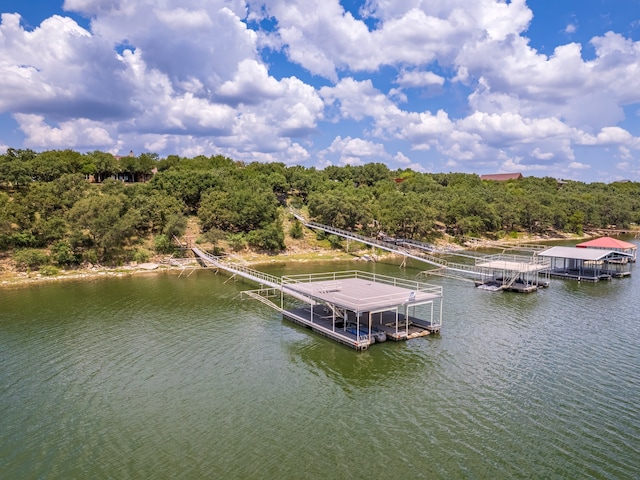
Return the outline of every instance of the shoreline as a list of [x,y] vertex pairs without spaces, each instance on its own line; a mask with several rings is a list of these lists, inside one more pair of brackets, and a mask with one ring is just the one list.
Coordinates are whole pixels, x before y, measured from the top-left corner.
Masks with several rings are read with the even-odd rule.
[[[155,262],[151,262],[143,264],[131,264],[117,267],[97,266],[67,270],[61,269],[59,274],[53,275],[43,275],[37,271],[30,272],[6,271],[0,273],[0,289],[16,288],[51,283],[79,280],[98,280],[104,278],[118,278],[142,275],[153,275],[196,270],[205,270],[209,267],[204,267],[198,264],[196,258],[176,258],[164,257]],[[344,261],[361,262],[361,257],[343,252],[321,251],[314,251],[301,254],[281,254],[273,256],[262,254],[237,255],[246,265],[254,266],[293,262],[298,263]],[[379,258],[388,258],[396,255],[390,254],[376,257]]]
[[[131,264],[117,267],[97,266],[67,270],[61,269],[59,274],[49,276],[43,275],[37,271],[31,272],[21,272],[13,270],[7,270],[0,272],[0,290],[6,288],[16,288],[58,282],[78,280],[97,280],[103,278],[118,278],[137,275],[146,275],[176,272],[197,269],[207,269],[197,264],[195,258],[189,263],[185,263],[186,258],[174,258],[170,256],[157,256],[156,261],[142,264]],[[400,256],[389,252],[382,254],[375,254],[369,249],[349,253],[342,250],[335,250],[312,248],[280,253],[275,255],[253,252],[248,252],[233,255],[246,265],[251,266],[267,265],[292,262],[297,263],[347,261],[357,262],[366,261],[378,261]],[[502,239],[497,241],[485,239],[481,239],[473,248],[466,248],[454,244],[461,249],[498,248],[502,245],[515,243],[528,244],[581,240],[592,237],[588,235],[558,236],[550,237],[541,237],[522,239]]]

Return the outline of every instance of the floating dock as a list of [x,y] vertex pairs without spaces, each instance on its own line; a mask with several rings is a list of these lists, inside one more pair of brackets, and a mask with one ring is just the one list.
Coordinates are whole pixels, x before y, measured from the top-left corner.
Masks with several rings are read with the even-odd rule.
[[[357,350],[363,350],[375,343],[381,343],[387,340],[402,341],[425,336],[440,331],[442,323],[442,288],[424,283],[358,271],[345,271],[299,276],[287,276],[282,278],[282,287],[278,289],[270,288],[254,290],[242,293],[259,300],[282,313],[284,318]],[[276,299],[280,297],[278,306]]]
[[208,265],[259,284],[262,288],[242,292],[243,296],[254,298],[282,313],[284,318],[309,328],[325,336],[357,350],[367,349],[370,345],[390,340],[401,341],[424,336],[440,331],[442,323],[442,307],[443,291],[442,287],[416,281],[354,270],[337,272],[276,277],[245,266],[226,262],[220,257],[212,255],[194,247],[192,251],[204,265]]
[[547,271],[549,267],[548,262],[541,261],[540,258],[515,255],[509,255],[501,254],[484,257],[480,259],[475,265],[484,272],[483,280],[475,282],[478,287],[491,290],[498,290],[511,291],[521,293],[526,293],[533,292],[542,287],[549,286],[548,275],[544,278],[540,278],[540,273]]
[[601,249],[554,246],[540,253],[539,256],[549,258],[550,262],[548,274],[554,277],[580,281],[595,282],[625,277],[631,274],[631,268],[634,256],[629,253],[618,251]]

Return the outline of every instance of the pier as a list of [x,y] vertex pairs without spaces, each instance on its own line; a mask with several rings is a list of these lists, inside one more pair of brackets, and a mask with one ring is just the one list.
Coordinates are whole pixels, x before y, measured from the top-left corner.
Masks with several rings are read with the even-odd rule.
[[630,268],[634,259],[634,254],[619,251],[590,248],[583,248],[556,246],[546,250],[538,255],[551,259],[549,274],[554,277],[580,281],[597,282],[601,280],[610,280],[614,278],[628,277],[631,273]]
[[192,251],[203,264],[259,284],[259,289],[242,292],[243,296],[253,298],[282,313],[284,318],[357,350],[365,350],[371,345],[389,340],[402,341],[425,336],[440,331],[442,323],[442,307],[443,291],[441,287],[421,282],[354,270],[349,271],[277,277],[237,264],[230,263],[194,247]]
[[[525,293],[536,291],[540,287],[549,286],[548,276],[541,279],[540,275],[549,270],[549,260],[535,255],[499,255],[479,256],[450,249],[439,249],[432,244],[411,240],[386,237],[376,238],[369,237],[341,229],[306,220],[303,216],[292,210],[291,213],[304,225],[309,228],[340,236],[350,241],[355,241],[403,256],[405,260],[409,258],[432,266],[436,268],[421,272],[422,276],[435,275],[474,282],[478,286],[492,290],[501,290]],[[440,255],[458,256],[460,261],[454,262],[443,259]]]

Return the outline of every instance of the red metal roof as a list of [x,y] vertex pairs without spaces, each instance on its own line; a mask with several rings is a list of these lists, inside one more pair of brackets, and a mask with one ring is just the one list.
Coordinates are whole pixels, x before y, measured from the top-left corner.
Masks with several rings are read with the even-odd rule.
[[491,174],[481,175],[480,178],[482,180],[503,181],[515,179],[520,179],[524,177],[521,173],[502,173],[500,174]]
[[581,248],[593,248],[620,249],[634,249],[638,247],[631,243],[613,238],[609,237],[601,237],[576,245],[576,247]]

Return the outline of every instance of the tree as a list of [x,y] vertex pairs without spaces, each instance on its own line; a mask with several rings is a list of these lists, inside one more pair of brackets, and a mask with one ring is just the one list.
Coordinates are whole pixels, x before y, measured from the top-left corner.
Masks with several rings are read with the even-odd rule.
[[117,159],[109,153],[99,151],[95,151],[87,155],[89,156],[89,163],[95,167],[95,171],[93,173],[97,182],[101,182],[105,179],[119,172],[119,167]]
[[277,219],[277,214],[278,203],[273,192],[257,184],[240,185],[236,183],[235,188],[228,189],[227,191],[213,190],[204,195],[198,213],[204,231],[213,228],[217,228],[234,233],[250,231],[263,228]]
[[150,183],[152,188],[155,190],[161,191],[182,201],[188,208],[191,213],[196,213],[200,203],[203,192],[216,188],[221,188],[226,183],[224,171],[217,170],[211,171],[202,171],[176,170],[170,169],[159,173],[154,176]]
[[74,264],[80,263],[79,258],[74,251],[71,245],[68,241],[64,240],[60,240],[53,244],[50,249],[51,253],[51,257],[54,262],[61,266],[68,266]]
[[36,155],[36,152],[29,150],[17,150],[10,147],[5,154],[0,156],[0,183],[4,183],[10,186],[19,187],[26,185],[32,182],[31,171],[29,163]]
[[296,219],[293,223],[289,231],[289,235],[294,239],[299,239],[303,238],[303,230],[301,222]]
[[84,157],[79,153],[68,149],[61,151],[55,150],[45,151],[33,157],[28,163],[32,178],[37,181],[49,182],[60,177],[65,174],[74,173],[82,173],[86,162]]
[[402,193],[398,191],[392,191],[383,195],[379,201],[380,208],[379,219],[380,225],[385,232],[391,235],[396,235],[405,238],[423,238],[428,236],[433,233],[433,230],[436,212],[426,204],[420,196],[414,192]]
[[309,211],[312,217],[316,218],[320,222],[337,228],[354,230],[366,226],[373,222],[372,207],[373,198],[369,190],[364,187],[358,188],[351,186],[336,186],[335,189],[322,192],[313,192],[309,197]]
[[68,220],[75,228],[85,231],[91,239],[91,243],[100,249],[100,259],[106,259],[110,249],[122,247],[131,235],[135,234],[135,225],[139,223],[139,212],[133,209],[126,210],[125,205],[125,199],[123,195],[111,195],[97,194],[79,200],[68,213]]
[[10,210],[11,198],[5,193],[0,191],[0,251],[5,249],[11,244],[11,237],[13,232],[12,225],[14,222]]
[[285,249],[284,234],[281,224],[278,222],[273,222],[262,229],[250,231],[247,235],[247,242],[253,247],[263,249],[269,251],[277,251]]
[[138,181],[146,181],[148,177],[157,166],[158,161],[159,157],[157,153],[141,153],[137,158],[137,162],[135,172],[134,172],[137,176],[135,180]]

